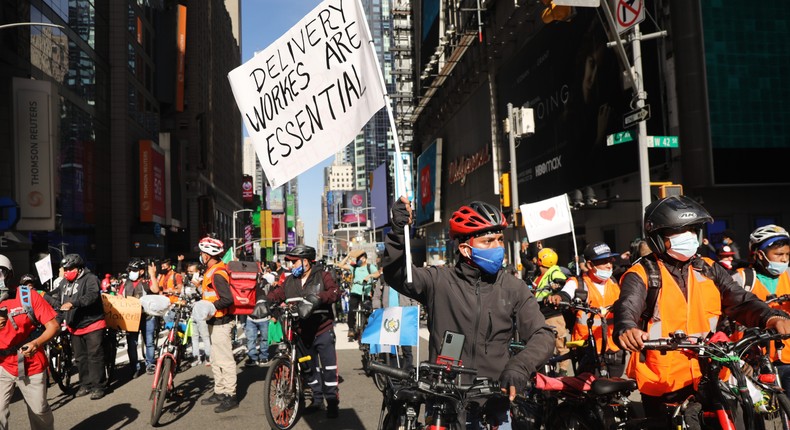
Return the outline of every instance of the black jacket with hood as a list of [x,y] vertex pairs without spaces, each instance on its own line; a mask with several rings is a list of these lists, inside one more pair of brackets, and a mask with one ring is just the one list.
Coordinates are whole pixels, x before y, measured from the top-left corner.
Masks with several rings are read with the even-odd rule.
[[62,285],[63,293],[63,303],[70,302],[73,306],[65,315],[65,320],[68,326],[74,330],[85,327],[101,319],[104,319],[104,312],[103,303],[100,294],[100,290],[98,278],[89,269],[84,268],[73,282],[66,282]]
[[[553,332],[546,324],[537,302],[526,284],[521,280],[500,269],[496,275],[488,275],[468,263],[462,262],[453,267],[436,267],[418,268],[412,265],[413,283],[406,284],[406,264],[404,252],[403,237],[392,230],[385,239],[386,252],[383,261],[383,271],[386,282],[401,293],[415,299],[427,307],[430,334],[429,359],[434,363],[440,351],[445,331],[450,331],[465,334],[465,339],[461,359],[465,367],[478,369],[478,376],[499,379],[504,370],[520,373],[524,381],[552,356],[555,342]],[[514,326],[526,344],[524,350],[511,358],[508,353]]]

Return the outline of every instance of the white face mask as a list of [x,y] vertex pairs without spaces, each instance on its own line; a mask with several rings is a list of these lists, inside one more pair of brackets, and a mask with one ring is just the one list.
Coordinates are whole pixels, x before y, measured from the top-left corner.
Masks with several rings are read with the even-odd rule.
[[670,242],[670,247],[667,251],[667,254],[676,259],[683,262],[687,261],[696,254],[699,247],[699,243],[696,233],[688,231],[670,236],[668,238]]
[[594,276],[603,281],[606,281],[611,278],[612,274],[613,274],[613,270],[599,269],[597,267],[594,273]]
[[129,279],[134,282],[135,281],[137,281],[139,277],[139,272],[137,271],[132,271],[130,272],[129,273]]

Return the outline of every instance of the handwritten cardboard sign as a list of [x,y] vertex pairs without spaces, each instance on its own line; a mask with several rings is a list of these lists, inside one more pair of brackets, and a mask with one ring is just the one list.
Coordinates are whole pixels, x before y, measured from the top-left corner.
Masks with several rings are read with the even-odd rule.
[[256,152],[270,185],[277,187],[324,160],[350,143],[369,119],[384,106],[384,91],[363,9],[358,0],[325,0],[276,41],[245,63],[230,72],[228,77],[246,128],[254,144]]
[[130,332],[138,332],[141,318],[141,306],[139,298],[131,297],[115,296],[107,294],[101,294],[104,308],[105,318],[108,327],[118,330],[124,330]]

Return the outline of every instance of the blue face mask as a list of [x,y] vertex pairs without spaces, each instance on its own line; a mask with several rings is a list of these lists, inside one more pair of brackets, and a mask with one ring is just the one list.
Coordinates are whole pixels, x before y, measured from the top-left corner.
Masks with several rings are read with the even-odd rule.
[[606,281],[611,278],[613,272],[612,270],[596,269],[594,275],[597,278],[603,281]]
[[766,269],[771,275],[776,276],[780,275],[788,269],[788,263],[769,261],[768,262]]
[[677,234],[669,237],[670,243],[670,247],[667,251],[667,254],[679,261],[685,262],[695,255],[699,247],[699,242],[696,234],[688,231],[683,233]]
[[499,247],[486,249],[482,249],[471,247],[471,261],[484,272],[491,275],[496,274],[502,267],[505,251],[503,247]]
[[300,265],[299,267],[293,268],[291,273],[293,277],[297,278],[301,277],[304,273],[304,265]]

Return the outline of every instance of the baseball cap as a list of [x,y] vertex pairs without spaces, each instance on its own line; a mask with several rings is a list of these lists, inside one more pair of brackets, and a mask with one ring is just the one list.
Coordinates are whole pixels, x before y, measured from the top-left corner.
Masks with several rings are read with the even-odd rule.
[[730,246],[726,245],[724,245],[717,249],[717,255],[720,256],[733,256],[736,254],[735,253]]
[[583,256],[586,261],[593,261],[611,258],[618,256],[619,254],[612,252],[610,248],[606,243],[600,242],[594,242],[587,245],[583,252]]

